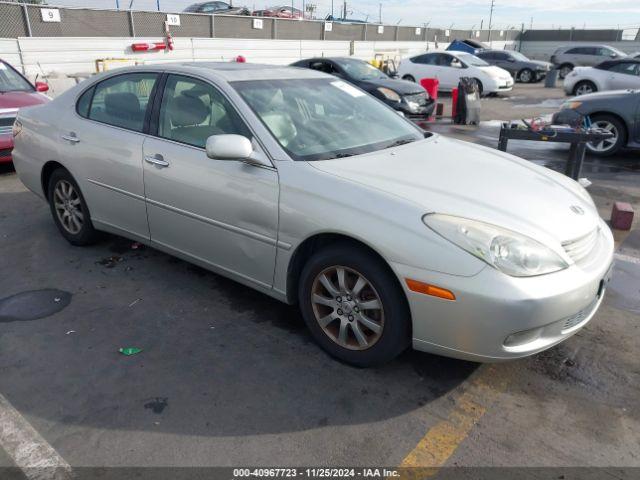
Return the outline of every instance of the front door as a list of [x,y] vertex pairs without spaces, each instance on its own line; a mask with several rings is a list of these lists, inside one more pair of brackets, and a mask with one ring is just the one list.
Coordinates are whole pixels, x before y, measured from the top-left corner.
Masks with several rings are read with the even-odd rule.
[[[214,160],[207,157],[205,149],[208,136],[220,134],[237,134],[252,138],[252,133],[223,94],[211,84],[196,78],[178,75],[168,75],[159,107],[155,113],[151,132],[157,134],[144,140],[144,181],[151,239],[155,243],[188,256],[215,269],[241,280],[252,282],[266,288],[272,285],[275,261],[278,218],[278,178],[276,169],[253,166],[239,161]],[[254,148],[260,148],[255,140]]]

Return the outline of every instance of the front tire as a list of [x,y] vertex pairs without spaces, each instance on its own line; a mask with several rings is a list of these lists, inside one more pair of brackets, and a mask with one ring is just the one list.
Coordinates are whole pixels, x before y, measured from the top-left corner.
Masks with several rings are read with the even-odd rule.
[[522,83],[533,83],[535,80],[535,76],[534,72],[530,69],[528,68],[524,68],[526,69],[521,70],[518,75],[518,80]]
[[595,144],[589,142],[586,146],[588,152],[596,156],[607,157],[615,154],[626,145],[627,137],[627,131],[625,125],[616,117],[609,115],[596,115],[591,118],[592,126],[604,129],[614,134],[614,138]]
[[586,81],[581,81],[577,83],[574,87],[573,92],[574,96],[584,95],[597,92],[597,87],[592,81],[584,80]]
[[81,246],[93,244],[98,238],[98,232],[94,229],[88,207],[78,185],[70,173],[62,167],[52,173],[49,179],[47,192],[49,204],[54,221],[63,237],[72,245]]
[[316,342],[331,355],[340,360],[359,367],[368,367],[387,363],[408,347],[411,339],[410,314],[405,295],[393,273],[386,264],[374,255],[361,248],[348,243],[338,243],[315,253],[308,261],[302,271],[299,284],[298,299],[303,318]]

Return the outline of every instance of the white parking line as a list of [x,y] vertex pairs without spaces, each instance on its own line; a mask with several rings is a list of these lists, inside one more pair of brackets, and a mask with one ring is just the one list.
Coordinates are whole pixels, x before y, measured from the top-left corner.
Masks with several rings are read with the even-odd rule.
[[5,397],[0,394],[0,445],[11,458],[17,467],[21,469],[26,477],[30,480],[65,480],[73,478],[72,470],[69,464],[62,458],[9,402]]

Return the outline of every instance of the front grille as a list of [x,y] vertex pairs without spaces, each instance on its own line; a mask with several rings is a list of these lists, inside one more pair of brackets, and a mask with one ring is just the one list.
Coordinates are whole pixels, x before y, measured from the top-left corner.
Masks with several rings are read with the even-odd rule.
[[10,148],[6,149],[0,149],[0,158],[3,158],[11,156],[12,149]]
[[13,117],[0,117],[0,135],[4,135],[13,133],[12,132],[12,127],[15,121],[15,117],[11,116]]
[[585,321],[593,311],[599,301],[597,297],[590,305],[581,311],[574,315],[566,319],[563,324],[562,330],[562,334],[566,333],[569,330],[579,325]]
[[425,106],[427,103],[427,96],[426,92],[422,92],[422,93],[411,94],[409,95],[405,95],[404,98],[407,102],[412,102],[416,103],[420,106]]
[[572,260],[576,263],[578,263],[587,257],[594,249],[597,243],[600,232],[600,226],[586,235],[577,239],[563,243],[562,245],[565,251]]

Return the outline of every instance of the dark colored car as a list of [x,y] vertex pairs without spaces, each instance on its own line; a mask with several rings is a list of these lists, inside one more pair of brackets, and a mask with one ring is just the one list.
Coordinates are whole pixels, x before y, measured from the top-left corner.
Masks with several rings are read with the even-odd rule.
[[472,54],[473,55],[477,55],[481,51],[489,49],[484,43],[470,39],[466,39],[460,40],[455,38],[449,45],[446,50],[449,51],[460,51]]
[[325,17],[325,21],[329,22],[342,23],[354,23],[363,24],[370,23],[365,20],[354,19],[350,18],[342,18],[334,16],[330,14]]
[[605,129],[614,134],[614,138],[595,144],[587,144],[587,151],[593,155],[602,156],[608,156],[613,155],[623,148],[640,149],[640,90],[620,90],[600,92],[584,95],[570,99],[563,105],[563,109],[572,109],[584,116],[589,118],[593,126]]
[[0,164],[4,163],[8,163],[12,161],[13,140],[12,129],[19,108],[24,107],[42,104],[49,101],[49,97],[39,92],[45,92],[49,90],[48,84],[41,82],[36,82],[35,85],[30,82],[9,64],[0,59]]
[[378,69],[366,62],[361,60],[350,58],[332,57],[334,58],[315,58],[302,60],[292,64],[292,66],[312,69],[331,74],[348,82],[362,89],[381,100],[396,110],[401,112],[408,117],[424,119],[432,115],[436,103],[429,96],[423,87],[413,82],[392,78]]
[[305,17],[302,11],[296,8],[289,6],[277,6],[261,10],[257,10],[253,12],[252,16],[273,17],[280,18],[301,19]]
[[494,50],[484,50],[475,55],[488,63],[509,71],[515,80],[524,83],[530,83],[537,82],[544,79],[553,66],[552,64],[548,62],[531,60],[521,53],[516,51]]
[[238,15],[250,15],[250,10],[245,7],[233,7],[226,2],[218,1],[209,1],[211,2],[206,2],[194,4],[186,8],[184,12],[192,13]]

